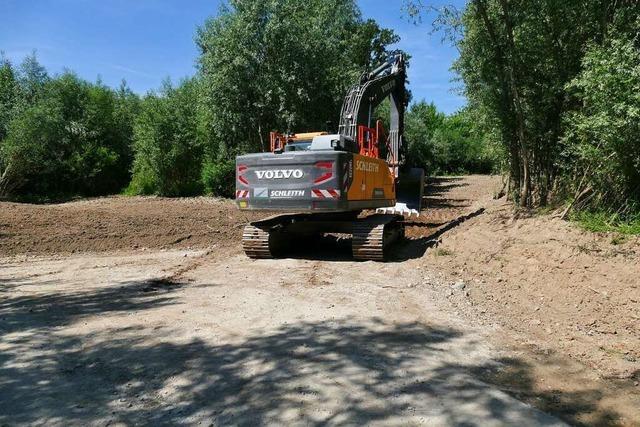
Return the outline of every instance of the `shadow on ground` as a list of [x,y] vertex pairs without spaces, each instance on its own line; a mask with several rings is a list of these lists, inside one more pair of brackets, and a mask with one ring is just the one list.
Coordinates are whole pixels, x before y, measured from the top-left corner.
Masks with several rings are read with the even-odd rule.
[[[421,258],[428,248],[435,246],[442,235],[467,220],[481,214],[484,210],[480,209],[465,215],[459,213],[469,206],[469,201],[465,199],[449,199],[444,196],[453,188],[467,186],[460,177],[433,177],[427,179],[423,201],[425,207],[423,213],[428,210],[428,213],[440,218],[439,211],[447,212],[447,220],[435,222],[409,219],[405,221],[405,227],[422,229],[421,237],[408,237],[399,241],[390,247],[386,258],[387,262],[401,262],[411,259]],[[326,261],[354,261],[351,247],[352,241],[351,236],[325,235],[301,241],[291,242],[290,247],[282,253],[281,258],[290,258]]]
[[[462,223],[483,213],[485,209],[481,208],[468,214],[459,216],[451,221],[440,223],[427,223],[407,221],[405,227],[416,227],[429,229],[423,237],[416,238],[408,237],[399,240],[389,247],[386,262],[400,262],[423,257],[427,249],[438,246],[442,236]],[[345,237],[330,235],[326,235],[297,243],[289,250],[283,253],[282,258],[288,258],[327,261],[353,261],[351,245],[352,241],[351,237]]]
[[[171,292],[181,287],[182,283],[161,278],[137,282],[118,283],[106,288],[76,292],[55,291],[57,282],[53,280],[36,280],[25,278],[0,279],[0,296],[14,288],[33,285],[50,286],[53,291],[12,296],[0,299],[0,336],[8,333],[40,331],[44,328],[49,329],[60,327],[89,316],[121,312],[126,313],[167,305],[174,302]],[[75,289],[82,289],[81,283]]]
[[[536,391],[529,366],[513,358],[479,364],[449,356],[450,348],[463,355],[472,353],[476,344],[455,329],[417,323],[389,324],[378,318],[362,319],[349,318],[285,324],[276,329],[244,331],[237,337],[216,338],[216,330],[209,330],[206,338],[185,338],[185,330],[148,326],[112,327],[87,335],[72,334],[63,326],[92,317],[124,312],[134,315],[142,311],[177,303],[180,286],[162,280],[133,283],[76,293],[7,297],[0,306],[3,331],[0,341],[0,425],[33,424],[61,425],[122,422],[129,425],[221,424],[232,425],[303,424],[307,425],[387,423],[403,424],[409,420],[451,425],[482,425],[493,421],[510,425],[553,424],[555,420],[511,398],[487,383],[494,383],[513,394],[544,402],[561,402],[550,408],[574,424],[583,414],[597,412],[598,395],[596,390],[559,395],[552,390]],[[601,420],[613,419],[615,414],[601,413]]]

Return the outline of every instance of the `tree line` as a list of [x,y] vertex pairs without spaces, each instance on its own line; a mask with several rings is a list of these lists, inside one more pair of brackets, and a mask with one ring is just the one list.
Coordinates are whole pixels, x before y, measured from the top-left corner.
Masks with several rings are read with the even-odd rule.
[[[526,207],[568,203],[569,209],[606,212],[617,218],[637,218],[640,210],[640,56],[640,3],[634,0],[469,0],[463,10],[447,7],[439,10],[436,27],[444,30],[459,50],[460,55],[454,66],[464,85],[464,92],[481,126],[494,135],[502,148],[508,177],[508,193],[513,200]],[[404,7],[411,17],[418,18],[429,6],[424,2],[407,0]]]
[[[337,119],[344,94],[361,72],[382,61],[399,38],[394,32],[362,16],[355,0],[266,0],[251,2],[230,0],[197,30],[195,40],[200,52],[195,75],[176,84],[167,81],[157,90],[140,97],[123,84],[111,89],[99,81],[88,82],[69,71],[51,77],[32,54],[16,66],[3,57],[0,61],[0,197],[38,200],[79,195],[90,196],[126,192],[130,194],[188,195],[205,194],[232,196],[235,155],[266,150],[269,130],[298,131],[325,130],[326,122]],[[640,3],[630,0],[469,0],[464,9],[441,8],[436,22],[457,46],[460,56],[452,67],[459,74],[469,105],[448,117],[423,100],[412,104],[405,117],[409,162],[434,174],[503,171],[508,178],[506,191],[511,199],[525,207],[565,204],[568,210],[603,212],[614,220],[640,218]],[[423,11],[427,2],[406,0],[404,10],[414,17]]]
[[[289,131],[325,130],[327,121],[336,122],[346,90],[363,72],[385,59],[390,47],[400,39],[391,29],[382,28],[372,19],[363,19],[355,0],[269,0],[250,2],[231,0],[197,30],[195,40],[200,51],[196,75],[174,84],[166,80],[159,89],[142,96],[133,93],[124,82],[115,90],[99,82],[89,82],[68,71],[52,77],[32,54],[17,67],[4,57],[0,64],[0,198],[43,200],[73,196],[91,196],[120,193],[183,196],[202,194],[233,196],[234,159],[237,154],[268,150],[268,134],[270,130]],[[407,112],[407,136],[411,142],[409,160],[433,173],[490,172],[494,164],[492,152],[485,148],[483,135],[477,131],[470,113],[464,110],[449,117],[437,111],[435,105],[418,102]]]

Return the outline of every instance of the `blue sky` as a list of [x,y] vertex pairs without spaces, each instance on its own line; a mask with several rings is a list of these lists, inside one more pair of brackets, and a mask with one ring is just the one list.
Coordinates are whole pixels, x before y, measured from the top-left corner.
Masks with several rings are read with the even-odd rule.
[[[108,85],[117,86],[123,78],[135,92],[142,93],[158,87],[166,76],[175,81],[194,73],[194,65],[198,54],[194,41],[195,28],[217,12],[221,0],[0,0],[0,48],[11,61],[18,63],[35,48],[40,61],[53,74],[61,72],[65,68],[71,69],[84,78],[94,81],[98,76]],[[413,55],[409,72],[410,87],[416,100],[434,101],[441,110],[450,113],[464,105],[465,99],[454,90],[458,85],[450,80],[454,78],[449,69],[456,56],[455,48],[442,43],[439,35],[430,35],[430,18],[426,18],[421,25],[415,26],[402,17],[400,0],[358,0],[364,17],[376,19],[382,26],[394,29],[403,39],[397,46]],[[453,0],[447,2],[460,6],[465,0]]]

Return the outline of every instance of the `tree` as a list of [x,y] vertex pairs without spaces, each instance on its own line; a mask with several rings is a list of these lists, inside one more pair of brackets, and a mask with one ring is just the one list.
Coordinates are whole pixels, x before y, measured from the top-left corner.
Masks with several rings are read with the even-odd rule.
[[427,104],[424,100],[412,105],[405,116],[405,138],[408,144],[408,162],[418,167],[423,167],[429,173],[435,173],[437,168],[432,141],[434,133],[442,124],[445,118],[445,114],[436,110],[437,109],[434,103]]
[[[10,123],[7,137],[0,148],[0,154],[2,169],[0,176],[0,197],[6,197],[24,194],[23,188],[31,181],[36,180],[34,186],[45,187],[48,182],[54,185],[60,181],[47,181],[55,177],[55,170],[57,166],[56,157],[62,153],[54,149],[64,138],[64,122],[59,106],[49,103],[40,103],[26,109]],[[42,185],[38,185],[38,179]]]
[[199,67],[203,82],[203,100],[209,116],[211,141],[208,156],[225,160],[238,152],[266,150],[268,145],[268,132],[272,130],[289,131],[324,130],[327,121],[336,121],[346,90],[372,62],[376,62],[386,55],[386,46],[399,40],[392,31],[380,28],[374,21],[363,21],[355,0],[270,0],[251,2],[231,0],[228,6],[224,6],[217,17],[210,19],[198,32],[196,39],[201,52]]
[[583,71],[566,86],[582,108],[569,112],[565,117],[565,134],[563,141],[566,146],[565,174],[571,178],[575,196],[581,198],[578,202],[599,210],[614,210],[623,216],[640,208],[640,54],[638,38],[621,31],[612,33],[602,45],[594,44],[589,46],[583,60]]
[[483,128],[478,125],[478,114],[468,108],[462,110],[451,115],[447,115],[437,110],[435,104],[422,101],[411,106],[406,116],[406,138],[409,144],[408,149],[409,153],[408,160],[413,166],[422,167],[430,174],[490,173],[496,169],[498,161],[498,154],[494,149],[495,144],[489,139],[489,134]]
[[10,61],[0,54],[0,144],[6,136],[9,123],[14,113],[14,109],[18,99],[18,84],[15,71]]
[[34,103],[42,93],[42,91],[49,79],[49,78],[46,68],[38,61],[35,50],[30,55],[26,56],[22,63],[20,65],[19,82],[22,93],[21,95],[26,103]]
[[132,181],[128,192],[136,194],[157,194],[170,196],[199,194],[202,190],[201,173],[204,151],[203,139],[199,133],[201,117],[199,111],[198,94],[200,82],[195,78],[185,80],[175,88],[169,81],[165,81],[159,94],[151,93],[142,100],[140,115],[135,122],[134,131],[134,148],[135,156]]
[[[631,30],[630,23],[636,19],[640,11],[640,6],[636,1],[572,0],[560,2],[553,0],[470,0],[461,14],[450,8],[444,8],[439,20],[460,33],[452,37],[460,50],[460,57],[454,66],[465,84],[465,93],[473,110],[483,111],[488,124],[495,127],[508,158],[510,182],[510,194],[521,206],[545,205],[550,192],[557,188],[558,178],[564,168],[559,163],[564,151],[562,118],[568,112],[581,107],[572,103],[566,92],[566,86],[581,70],[583,54],[588,43],[600,44],[608,37],[611,25],[615,22],[617,31],[627,32]],[[420,2],[408,0],[408,10],[414,14],[419,10]]]
[[94,195],[109,194],[120,191],[128,182],[130,165],[131,126],[126,123],[133,117],[121,112],[133,99],[123,100],[112,90],[101,84],[93,84],[80,79],[69,71],[59,76],[42,80],[38,78],[46,73],[28,73],[36,78],[23,77],[20,84],[24,85],[19,93],[19,108],[15,108],[7,128],[6,136],[0,148],[0,197],[30,196],[41,198],[75,195]]

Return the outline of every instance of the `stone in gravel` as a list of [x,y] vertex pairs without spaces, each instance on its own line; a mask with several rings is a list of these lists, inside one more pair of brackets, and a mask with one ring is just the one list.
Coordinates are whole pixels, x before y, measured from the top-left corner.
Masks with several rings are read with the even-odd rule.
[[461,280],[457,280],[452,286],[453,289],[459,291],[461,291],[465,289],[466,288],[466,284]]

